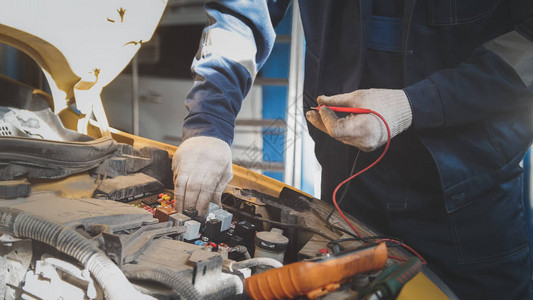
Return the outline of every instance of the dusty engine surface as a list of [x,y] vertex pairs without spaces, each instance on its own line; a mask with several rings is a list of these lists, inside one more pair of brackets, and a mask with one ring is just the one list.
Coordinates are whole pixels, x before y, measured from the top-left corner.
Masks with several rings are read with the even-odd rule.
[[[79,241],[63,237],[64,232],[69,232],[93,245],[119,267],[129,279],[140,282],[137,286],[144,292],[160,299],[172,299],[181,294],[187,298],[192,298],[182,293],[188,289],[196,289],[200,295],[210,298],[224,298],[224,295],[235,295],[243,292],[242,281],[238,275],[222,272],[222,264],[225,254],[215,251],[211,247],[199,246],[182,240],[188,228],[175,221],[158,222],[151,213],[144,209],[113,201],[96,199],[69,199],[58,197],[52,192],[33,193],[30,197],[11,200],[1,200],[3,225],[10,222],[21,223],[14,225],[18,234],[29,238],[17,238],[4,234],[0,248],[0,267],[6,271],[0,278],[0,292],[4,299],[102,299],[104,295],[95,279],[90,276],[88,269],[62,252],[73,251],[68,247],[76,247]],[[157,285],[167,286],[172,277],[181,277],[184,282],[177,293]],[[19,214],[8,221],[9,215]],[[43,223],[32,227],[32,222]],[[151,281],[149,285],[142,284],[143,281]],[[26,224],[31,227],[20,229]]]

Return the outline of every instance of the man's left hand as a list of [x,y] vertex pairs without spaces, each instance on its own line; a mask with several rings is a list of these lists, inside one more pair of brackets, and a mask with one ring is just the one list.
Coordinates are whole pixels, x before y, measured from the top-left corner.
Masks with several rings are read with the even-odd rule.
[[[386,128],[381,119],[374,115],[370,114],[351,114],[342,118],[338,117],[335,112],[326,107],[321,107],[319,113],[315,110],[308,111],[306,114],[307,119],[316,127],[336,139],[346,144],[354,146],[366,152],[372,151],[378,148],[387,142],[388,137]],[[412,113],[409,101],[403,90],[383,89],[368,89],[366,90],[360,90],[350,93],[331,96],[319,96],[317,101],[319,105],[363,108],[372,110],[382,115],[389,125],[391,132],[391,138],[397,135],[412,125]]]

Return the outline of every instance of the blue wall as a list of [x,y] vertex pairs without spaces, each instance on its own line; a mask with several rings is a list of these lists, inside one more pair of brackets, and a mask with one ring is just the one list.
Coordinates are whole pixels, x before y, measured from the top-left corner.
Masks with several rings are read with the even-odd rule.
[[[263,110],[262,115],[263,119],[269,119],[278,120],[275,122],[283,122],[286,117],[286,107],[288,91],[288,86],[270,86],[264,85],[262,93],[263,99]],[[268,60],[263,67],[261,72],[263,78],[288,78],[289,72],[290,50],[290,43],[276,43]],[[285,134],[285,128],[281,127],[265,127],[263,130],[263,161],[268,162],[284,162]],[[290,35],[291,31],[292,14],[289,10],[285,17],[275,30],[278,35]],[[266,171],[264,174],[278,180],[283,181],[283,172]]]

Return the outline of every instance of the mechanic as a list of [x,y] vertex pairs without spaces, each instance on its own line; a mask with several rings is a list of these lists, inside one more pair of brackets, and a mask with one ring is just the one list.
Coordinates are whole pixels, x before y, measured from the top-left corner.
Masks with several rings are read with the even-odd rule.
[[[370,108],[383,115],[391,128],[393,138],[387,156],[372,169],[350,183],[342,208],[385,234],[397,236],[423,254],[431,269],[444,280],[461,299],[532,299],[532,270],[522,194],[522,170],[519,164],[533,139],[533,0],[428,0],[364,1],[338,0],[334,1],[306,0],[299,3],[306,41],[304,104],[310,134],[315,142],[315,153],[322,167],[322,200],[331,201],[334,188],[351,174],[353,165],[356,172],[369,164],[380,155],[387,140],[386,128],[377,117],[370,115],[340,116],[325,107],[313,112],[310,107],[322,105]],[[230,145],[233,139],[235,119],[244,97],[272,49],[275,38],[274,28],[283,16],[290,1],[224,1],[210,1],[205,6],[209,22],[204,30],[199,50],[192,64],[194,84],[185,101],[189,112],[184,122],[183,141],[173,160],[178,210],[194,206],[204,214],[210,201],[219,202],[221,193],[232,177]]]

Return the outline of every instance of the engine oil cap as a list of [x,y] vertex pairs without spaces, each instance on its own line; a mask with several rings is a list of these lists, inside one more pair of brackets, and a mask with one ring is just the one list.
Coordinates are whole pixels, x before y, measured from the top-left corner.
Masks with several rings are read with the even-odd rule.
[[255,245],[260,248],[266,250],[274,252],[284,252],[287,248],[288,243],[289,239],[282,234],[283,231],[280,229],[274,228],[270,231],[264,231],[256,233],[255,241]]

